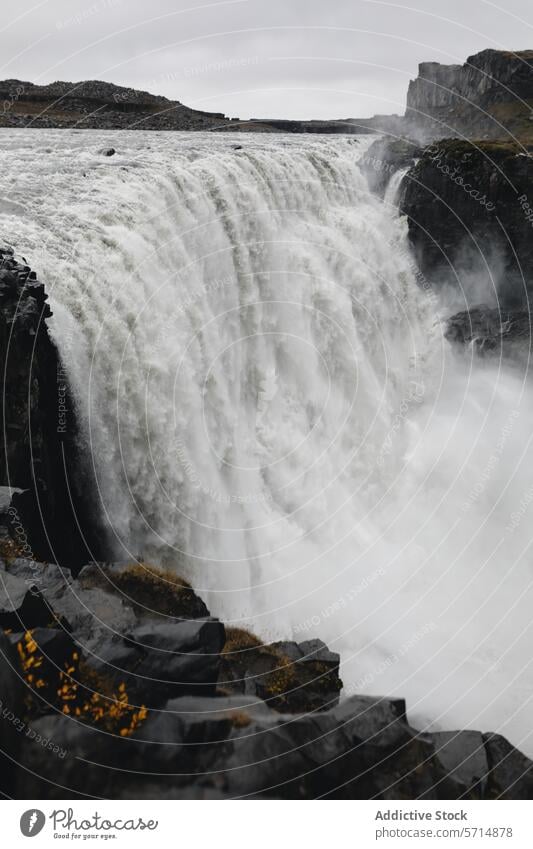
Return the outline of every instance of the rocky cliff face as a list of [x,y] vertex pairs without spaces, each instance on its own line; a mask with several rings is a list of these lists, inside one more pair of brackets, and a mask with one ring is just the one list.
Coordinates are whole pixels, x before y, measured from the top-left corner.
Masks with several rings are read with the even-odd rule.
[[444,65],[434,62],[420,63],[418,78],[410,82],[407,96],[406,131],[432,138],[459,136],[482,138],[500,138],[515,136],[533,139],[532,107],[533,103],[533,50],[516,53],[488,49],[468,58],[464,65]]
[[46,321],[51,315],[43,285],[27,265],[17,260],[11,251],[0,249],[0,360],[3,364],[1,400],[2,430],[0,460],[0,485],[15,488],[13,506],[20,530],[14,536],[15,544],[23,542],[35,556],[76,567],[86,561],[89,549],[100,550],[95,525],[94,507],[90,506],[91,489],[83,472],[77,445],[77,428],[66,375],[47,330]]
[[408,173],[402,184],[401,210],[408,216],[410,238],[421,270],[436,286],[448,285],[463,292],[467,306],[486,301],[509,309],[524,304],[533,291],[533,158],[520,144],[495,142],[473,143],[456,140],[443,140],[426,148],[417,163]]

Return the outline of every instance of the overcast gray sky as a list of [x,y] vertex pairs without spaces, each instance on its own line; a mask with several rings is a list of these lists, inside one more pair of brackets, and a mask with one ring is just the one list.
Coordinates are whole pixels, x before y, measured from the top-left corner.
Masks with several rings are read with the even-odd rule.
[[207,3],[197,0],[2,0],[0,78],[15,78],[43,83],[58,80],[101,79],[166,95],[196,108],[225,112],[231,116],[316,118],[362,117],[377,113],[403,112],[408,81],[416,75],[418,62],[429,60],[460,64],[471,54],[488,47],[519,50],[533,47],[533,5],[530,0],[404,0],[232,0]]

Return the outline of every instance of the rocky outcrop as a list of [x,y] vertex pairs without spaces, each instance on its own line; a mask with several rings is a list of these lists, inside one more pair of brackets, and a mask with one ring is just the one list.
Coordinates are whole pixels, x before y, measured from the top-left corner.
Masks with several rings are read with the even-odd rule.
[[420,148],[413,142],[402,139],[393,139],[381,138],[372,143],[359,162],[365,173],[370,190],[383,197],[392,176],[398,171],[413,167],[417,159],[421,154]]
[[340,656],[330,651],[321,640],[313,640],[298,644],[294,642],[281,642],[265,645],[254,635],[242,629],[228,628],[223,650],[219,686],[223,692],[249,695],[261,698],[273,709],[280,712],[291,713],[329,709],[338,703],[342,683],[339,677]]
[[0,456],[0,485],[9,488],[9,516],[4,512],[3,534],[11,537],[11,544],[41,559],[77,567],[98,551],[96,520],[91,503],[92,488],[85,474],[77,445],[78,432],[66,375],[56,349],[48,334],[47,321],[51,314],[44,288],[24,260],[18,261],[10,249],[0,249],[0,360],[3,364],[0,410],[3,423]]
[[456,314],[447,320],[445,335],[448,340],[460,346],[472,348],[477,355],[484,356],[489,355],[508,360],[520,361],[529,356],[532,337],[532,319],[529,310],[503,311],[497,308],[478,307]]
[[[500,736],[469,731],[420,733],[409,724],[404,700],[356,695],[339,702],[338,657],[317,639],[300,644],[285,642],[265,645],[250,633],[229,628],[211,617],[186,619],[194,603],[178,591],[171,602],[172,615],[148,610],[113,591],[87,584],[93,574],[119,574],[135,599],[143,598],[150,580],[154,598],[163,598],[169,575],[152,567],[143,579],[137,564],[97,567],[93,563],[75,579],[65,570],[18,558],[0,561],[0,584],[13,590],[13,608],[19,603],[22,585],[39,588],[39,596],[47,602],[51,621],[43,628],[31,610],[8,635],[0,633],[0,699],[6,708],[0,720],[0,746],[10,766],[8,795],[18,798],[103,798],[228,799],[232,798],[437,799],[530,798],[533,788],[532,763]],[[125,619],[107,620],[109,599],[120,601],[127,612]],[[95,627],[91,635],[75,610],[89,604]]]
[[159,618],[166,622],[170,618],[175,621],[185,621],[208,617],[209,612],[205,604],[194,592],[190,584],[177,576],[172,572],[153,571],[151,566],[141,562],[134,564],[128,561],[116,563],[92,563],[84,567],[79,574],[79,583],[85,590],[98,588],[115,595],[129,604],[139,620]]
[[512,138],[519,137],[533,140],[533,123],[530,103],[533,97],[533,51],[512,52],[487,49],[468,58],[464,65],[445,65],[435,62],[424,62],[420,64],[418,77],[410,82],[407,98],[406,123],[406,132],[412,135],[420,135],[426,138],[438,138],[456,136],[471,138]]
[[402,183],[401,209],[408,217],[410,238],[421,271],[437,286],[446,284],[462,290],[467,306],[483,302],[509,309],[525,304],[533,288],[533,157],[517,143],[484,142],[477,143],[454,140],[443,140],[428,147]]

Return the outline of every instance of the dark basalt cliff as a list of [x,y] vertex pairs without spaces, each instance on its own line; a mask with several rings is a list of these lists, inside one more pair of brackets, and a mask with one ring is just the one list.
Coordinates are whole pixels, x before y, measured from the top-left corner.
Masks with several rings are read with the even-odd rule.
[[519,137],[533,140],[532,102],[533,98],[533,51],[512,52],[488,49],[469,57],[464,65],[442,65],[436,62],[425,62],[420,64],[418,77],[410,83],[407,96],[406,131],[436,138],[455,136],[483,138],[510,138]]
[[46,322],[51,315],[43,285],[29,266],[18,261],[10,250],[0,250],[0,361],[3,365],[1,405],[2,425],[0,464],[0,485],[15,488],[13,506],[20,530],[14,537],[36,556],[75,567],[85,563],[90,551],[98,551],[95,511],[91,503],[92,494],[77,447],[77,427],[66,375],[48,332]]
[[425,149],[417,163],[411,168],[402,184],[401,211],[408,216],[410,237],[420,269],[437,285],[447,284],[462,290],[467,306],[489,299],[507,309],[526,304],[533,288],[533,157],[518,143],[442,140]]
[[449,321],[447,338],[463,347],[473,345],[476,353],[528,358],[531,338],[529,308],[533,282],[533,51],[518,52],[487,50],[470,57],[464,65],[442,65],[433,61],[420,64],[418,78],[410,83],[401,139],[381,139],[372,145],[363,159],[371,188],[382,196],[392,175],[400,168],[409,168],[400,189],[400,210],[407,216],[410,241],[425,285],[438,290],[448,289],[452,302],[464,304],[463,310]]

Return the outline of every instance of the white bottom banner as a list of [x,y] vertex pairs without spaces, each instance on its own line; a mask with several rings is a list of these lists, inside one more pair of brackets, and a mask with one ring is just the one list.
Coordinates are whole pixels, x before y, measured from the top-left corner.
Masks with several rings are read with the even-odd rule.
[[285,849],[294,843],[303,849],[325,849],[336,839],[357,849],[368,847],[447,846],[533,847],[533,803],[528,801],[430,802],[400,802],[348,801],[330,802],[145,800],[139,801],[4,801],[2,809],[2,847],[28,846],[28,841],[35,838],[35,847],[57,846],[68,841],[83,844],[144,847],[198,847],[271,849],[278,846]]

